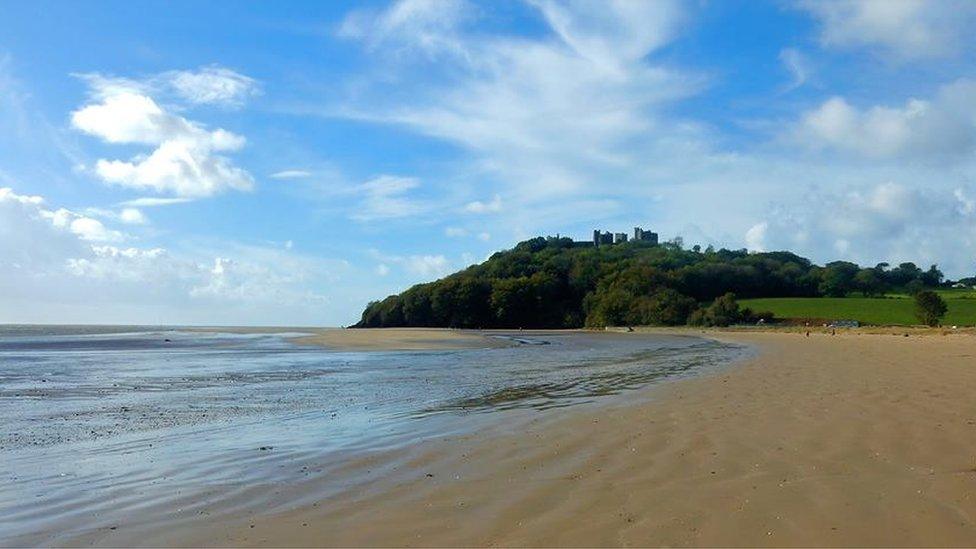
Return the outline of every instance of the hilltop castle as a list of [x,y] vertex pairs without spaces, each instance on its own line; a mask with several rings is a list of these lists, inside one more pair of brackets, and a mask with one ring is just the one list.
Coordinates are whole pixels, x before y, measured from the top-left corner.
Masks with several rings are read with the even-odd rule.
[[[628,234],[622,232],[616,233],[606,232],[602,232],[598,229],[593,230],[593,237],[592,244],[597,247],[602,246],[628,242]],[[646,231],[640,227],[634,227],[632,240],[637,241],[646,242],[654,245],[658,244],[658,234],[650,231]]]
[[[657,233],[645,230],[640,227],[634,227],[632,236],[623,232],[613,233],[596,229],[593,230],[593,234],[592,241],[584,241],[572,240],[573,247],[597,247],[625,243],[630,241],[647,243],[656,246],[659,242]],[[557,233],[555,236],[547,236],[546,241],[560,241],[563,237]]]

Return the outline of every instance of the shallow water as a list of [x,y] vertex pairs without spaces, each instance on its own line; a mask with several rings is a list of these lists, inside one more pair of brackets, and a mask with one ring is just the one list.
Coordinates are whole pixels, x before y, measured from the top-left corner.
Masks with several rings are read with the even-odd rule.
[[341,468],[343,462],[376,450],[414,443],[428,436],[464,433],[501,421],[515,426],[519,419],[571,405],[598,405],[621,393],[727,362],[741,350],[699,338],[654,335],[522,332],[492,335],[510,340],[513,347],[466,350],[394,352],[340,352],[288,343],[293,333],[238,334],[137,327],[0,327],[0,544],[58,544],[93,529],[108,528],[152,508],[151,516],[204,514],[214,505],[266,508],[262,487],[301,481],[314,462],[315,472]]

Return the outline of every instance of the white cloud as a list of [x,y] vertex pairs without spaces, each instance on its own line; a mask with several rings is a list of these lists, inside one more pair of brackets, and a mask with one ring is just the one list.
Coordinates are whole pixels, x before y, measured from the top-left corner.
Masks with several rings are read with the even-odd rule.
[[55,228],[69,231],[84,240],[99,242],[115,242],[123,240],[125,236],[120,232],[107,229],[100,221],[71,211],[60,207],[57,211],[50,211],[41,209],[37,210],[40,216],[49,220]]
[[606,2],[580,1],[566,3],[549,0],[539,0],[535,2],[548,23],[561,39],[579,55],[600,67],[622,69],[622,64],[641,60],[649,52],[661,47],[674,38],[683,19],[683,14],[680,3],[668,0],[649,2],[634,0],[611,0]]
[[[22,195],[16,194],[10,187],[0,187],[0,203],[17,204],[27,207],[38,207],[44,203],[43,197],[35,195]],[[38,211],[43,211],[38,208]]]
[[210,196],[229,189],[250,190],[253,186],[253,178],[244,170],[237,167],[222,153],[236,151],[244,146],[245,138],[222,129],[208,130],[197,123],[166,111],[136,85],[125,80],[109,79],[96,75],[89,75],[84,78],[92,88],[93,102],[71,113],[72,126],[80,130],[114,144],[138,144],[156,147],[150,154],[137,156],[128,161],[98,159],[94,172],[106,182],[136,189],[175,194],[180,197],[197,197]]
[[136,199],[120,202],[121,206],[138,208],[163,206],[186,203],[193,201],[191,198],[166,198],[144,197]]
[[170,259],[164,249],[160,248],[145,249],[133,248],[122,248],[107,246],[92,246],[90,252],[83,257],[66,258],[66,270],[76,277],[99,280],[138,282],[144,280],[147,273],[157,269],[163,269],[161,273],[169,270],[174,266],[166,264]]
[[358,187],[358,191],[364,196],[359,208],[351,217],[360,221],[366,221],[404,217],[418,214],[426,209],[423,203],[407,196],[408,192],[418,187],[420,183],[416,178],[382,175],[364,183]]
[[454,34],[457,27],[465,20],[473,17],[473,6],[463,0],[398,0],[387,9],[379,12],[371,10],[354,11],[345,18],[338,29],[338,35],[345,38],[363,40],[372,48],[393,43],[398,48],[415,48],[430,54],[446,51],[457,52],[460,47]]
[[976,147],[976,81],[963,79],[942,87],[932,100],[910,99],[901,107],[876,106],[862,110],[850,104],[842,97],[834,97],[802,116],[798,126],[796,138],[808,146],[820,149],[827,148],[872,158],[923,157],[970,157]]
[[269,176],[272,178],[277,179],[301,179],[311,177],[312,173],[306,170],[292,169],[275,172]]
[[134,208],[124,208],[119,214],[119,218],[123,223],[132,224],[144,224],[148,223],[148,220],[141,210]]
[[1,187],[0,192],[0,238],[4,243],[0,248],[0,257],[25,265],[36,263],[33,258],[85,250],[88,242],[111,242],[124,240],[123,233],[106,228],[100,221],[63,208],[52,210],[46,208],[44,199],[40,196],[20,195],[7,187]]
[[[83,217],[77,217],[70,221],[70,230],[84,240],[100,242],[117,242],[123,240],[124,236],[121,232],[107,229],[100,221],[91,218]],[[59,213],[64,210],[59,210]]]
[[[59,225],[54,222],[54,213],[44,207],[44,200],[39,196],[19,195],[9,188],[0,188],[0,282],[4,274],[11,276],[20,275],[28,281],[43,279],[48,270],[58,265],[62,258],[69,255],[83,252],[89,246],[69,230],[67,220],[63,218]],[[11,290],[6,295],[12,298],[19,290],[17,284],[0,285],[0,287],[7,287]]]
[[761,249],[816,249],[821,256],[834,259],[838,253],[843,258],[871,265],[880,261],[896,262],[909,261],[925,264],[938,263],[951,272],[972,273],[972,259],[966,254],[957,254],[955,250],[970,250],[976,243],[976,211],[970,190],[959,188],[951,190],[917,188],[903,183],[887,182],[840,192],[818,191],[807,193],[793,201],[769,209],[773,212],[768,219],[750,229],[747,240],[754,239],[750,248]]
[[[674,1],[652,2],[558,3],[538,2],[532,4],[549,33],[538,38],[466,32],[462,25],[428,25],[425,17],[417,16],[421,31],[404,21],[378,43],[368,29],[384,28],[384,21],[403,4],[397,4],[362,24],[363,12],[357,13],[360,33],[346,33],[395,56],[367,94],[359,94],[352,103],[327,114],[401,125],[463,147],[475,157],[468,165],[479,178],[492,177],[521,210],[552,199],[553,192],[567,200],[588,192],[612,170],[629,170],[634,160],[632,145],[641,142],[681,143],[699,130],[691,124],[665,124],[657,114],[658,108],[699,90],[704,78],[650,63],[651,56],[678,33],[683,21],[682,6]],[[423,48],[419,63],[437,55],[436,61],[419,69],[404,66],[404,54]],[[387,82],[396,82],[398,93],[385,93]],[[410,76],[423,73],[419,82]],[[408,69],[411,73],[388,76]],[[378,62],[389,61],[381,55]]]
[[[463,152],[452,173],[443,176],[458,213],[498,212],[486,219],[494,225],[474,228],[454,218],[442,222],[466,228],[469,237],[486,228],[501,242],[558,231],[582,238],[595,226],[620,230],[638,224],[662,234],[721,246],[774,248],[788,235],[799,234],[811,226],[806,239],[790,236],[791,248],[820,261],[834,259],[839,250],[871,257],[890,248],[872,245],[872,236],[859,232],[827,238],[828,231],[815,224],[784,224],[770,211],[788,213],[806,197],[846,197],[851,190],[890,180],[944,194],[963,184],[973,165],[967,143],[972,115],[962,91],[923,96],[924,112],[916,119],[915,104],[903,100],[880,108],[892,111],[875,116],[865,89],[842,99],[840,115],[832,120],[829,108],[818,118],[819,104],[787,126],[791,142],[758,143],[722,135],[720,126],[735,114],[713,118],[714,127],[684,117],[690,110],[679,102],[701,91],[709,79],[684,70],[659,50],[682,31],[683,11],[696,9],[694,2],[679,5],[649,2],[636,5],[564,3],[531,2],[536,17],[529,32],[496,31],[496,27],[466,28],[463,18],[449,26],[426,25],[420,34],[405,25],[377,40],[367,19],[358,33],[375,66],[352,82],[346,104],[318,106],[295,111],[347,117],[396,126],[455,145]],[[808,85],[814,78],[812,60],[794,48],[782,52],[782,62],[792,77],[792,85]],[[949,238],[940,246],[944,256],[961,256]],[[797,142],[820,152],[816,155],[801,154]],[[425,185],[438,185],[438,179],[425,174]],[[955,231],[967,231],[966,223],[955,221]],[[637,18],[630,9],[648,10]],[[954,160],[949,169],[940,159]],[[835,81],[826,74],[823,83]]]
[[386,276],[388,275],[390,271],[389,267],[385,264],[382,264],[382,263],[377,265],[375,271],[377,275],[382,276]]
[[200,283],[191,287],[189,293],[191,297],[206,297],[235,300],[250,299],[257,295],[267,295],[269,291],[287,281],[290,275],[273,269],[266,265],[250,264],[223,257],[216,257],[207,272],[208,276]]
[[383,273],[383,277],[389,272],[388,264],[395,264],[401,266],[407,273],[413,277],[419,278],[423,281],[439,278],[451,273],[457,266],[441,254],[390,255],[382,253],[374,248],[367,251],[371,257],[380,262],[381,268],[377,268],[377,274]]
[[442,277],[450,273],[451,269],[450,263],[444,255],[413,255],[405,258],[404,264],[406,268],[410,273],[425,279]]
[[491,234],[485,231],[482,231],[475,234],[468,230],[463,228],[450,226],[445,228],[444,235],[450,238],[465,238],[471,236],[475,237],[480,240],[486,242],[491,239]]
[[502,211],[502,201],[500,195],[495,195],[492,200],[487,202],[479,201],[473,201],[466,204],[463,210],[469,213],[479,214],[490,213],[496,213]]
[[792,80],[787,87],[787,91],[798,88],[804,85],[809,78],[811,71],[808,60],[800,51],[794,48],[785,48],[780,51],[779,58],[783,65],[791,75]]
[[258,93],[257,83],[254,79],[223,67],[215,66],[208,66],[195,71],[170,71],[160,76],[166,80],[180,97],[194,104],[214,104],[235,107],[239,107],[248,99]]
[[747,248],[751,251],[756,251],[760,252],[766,250],[765,242],[768,226],[768,222],[760,222],[749,228],[745,235],[745,240]]
[[824,46],[841,48],[864,47],[874,47],[903,59],[914,59],[935,57],[958,53],[963,41],[969,39],[971,26],[976,18],[976,4],[967,0],[834,0],[830,1],[802,0],[797,5],[818,19],[822,27],[820,39]]
[[[0,188],[0,289],[6,297],[0,301],[0,322],[73,322],[97,320],[101,322],[218,322],[237,323],[246,322],[273,323],[285,318],[293,321],[320,322],[327,317],[325,288],[331,288],[349,267],[344,263],[302,256],[282,249],[225,244],[218,255],[210,251],[176,253],[161,247],[121,247],[109,243],[124,236],[96,220],[62,208],[49,209],[41,197],[16,194],[11,188]],[[351,285],[344,292],[365,296]]]
[[117,144],[134,143],[157,145],[165,141],[167,134],[178,135],[192,130],[183,118],[168,116],[151,98],[132,91],[118,90],[106,94],[106,87],[98,90],[101,102],[89,105],[72,113],[72,123],[74,127],[86,133],[100,137],[108,142]]

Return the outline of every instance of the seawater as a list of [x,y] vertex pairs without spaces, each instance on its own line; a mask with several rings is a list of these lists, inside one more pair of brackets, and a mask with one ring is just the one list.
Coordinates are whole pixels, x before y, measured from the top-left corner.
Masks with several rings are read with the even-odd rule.
[[252,489],[299,481],[310,471],[295,464],[316,462],[318,472],[367,453],[420,442],[427,437],[474,432],[484,426],[555,413],[556,408],[613,402],[611,397],[661,380],[690,375],[733,359],[742,349],[699,338],[633,334],[500,332],[489,335],[510,342],[510,347],[441,351],[381,352],[345,352],[289,343],[295,332],[238,333],[150,327],[0,326],[0,545],[55,544],[92,528],[111,528],[123,513],[132,518],[139,506],[189,515],[225,499],[243,507],[262,498],[246,496]]

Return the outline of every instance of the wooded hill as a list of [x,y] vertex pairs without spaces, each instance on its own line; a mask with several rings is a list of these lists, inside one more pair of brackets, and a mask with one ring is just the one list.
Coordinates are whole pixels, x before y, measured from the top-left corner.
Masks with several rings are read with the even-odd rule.
[[599,327],[610,325],[719,325],[754,320],[771,315],[739,309],[733,298],[844,296],[852,292],[876,297],[896,288],[911,292],[941,285],[944,277],[935,265],[925,271],[908,262],[892,268],[886,262],[866,269],[850,262],[838,261],[821,266],[790,252],[749,253],[745,250],[682,249],[681,245],[633,242],[597,247],[576,245],[570,238],[534,238],[491,256],[488,260],[433,282],[416,285],[402,293],[368,304],[357,327],[553,328]]

